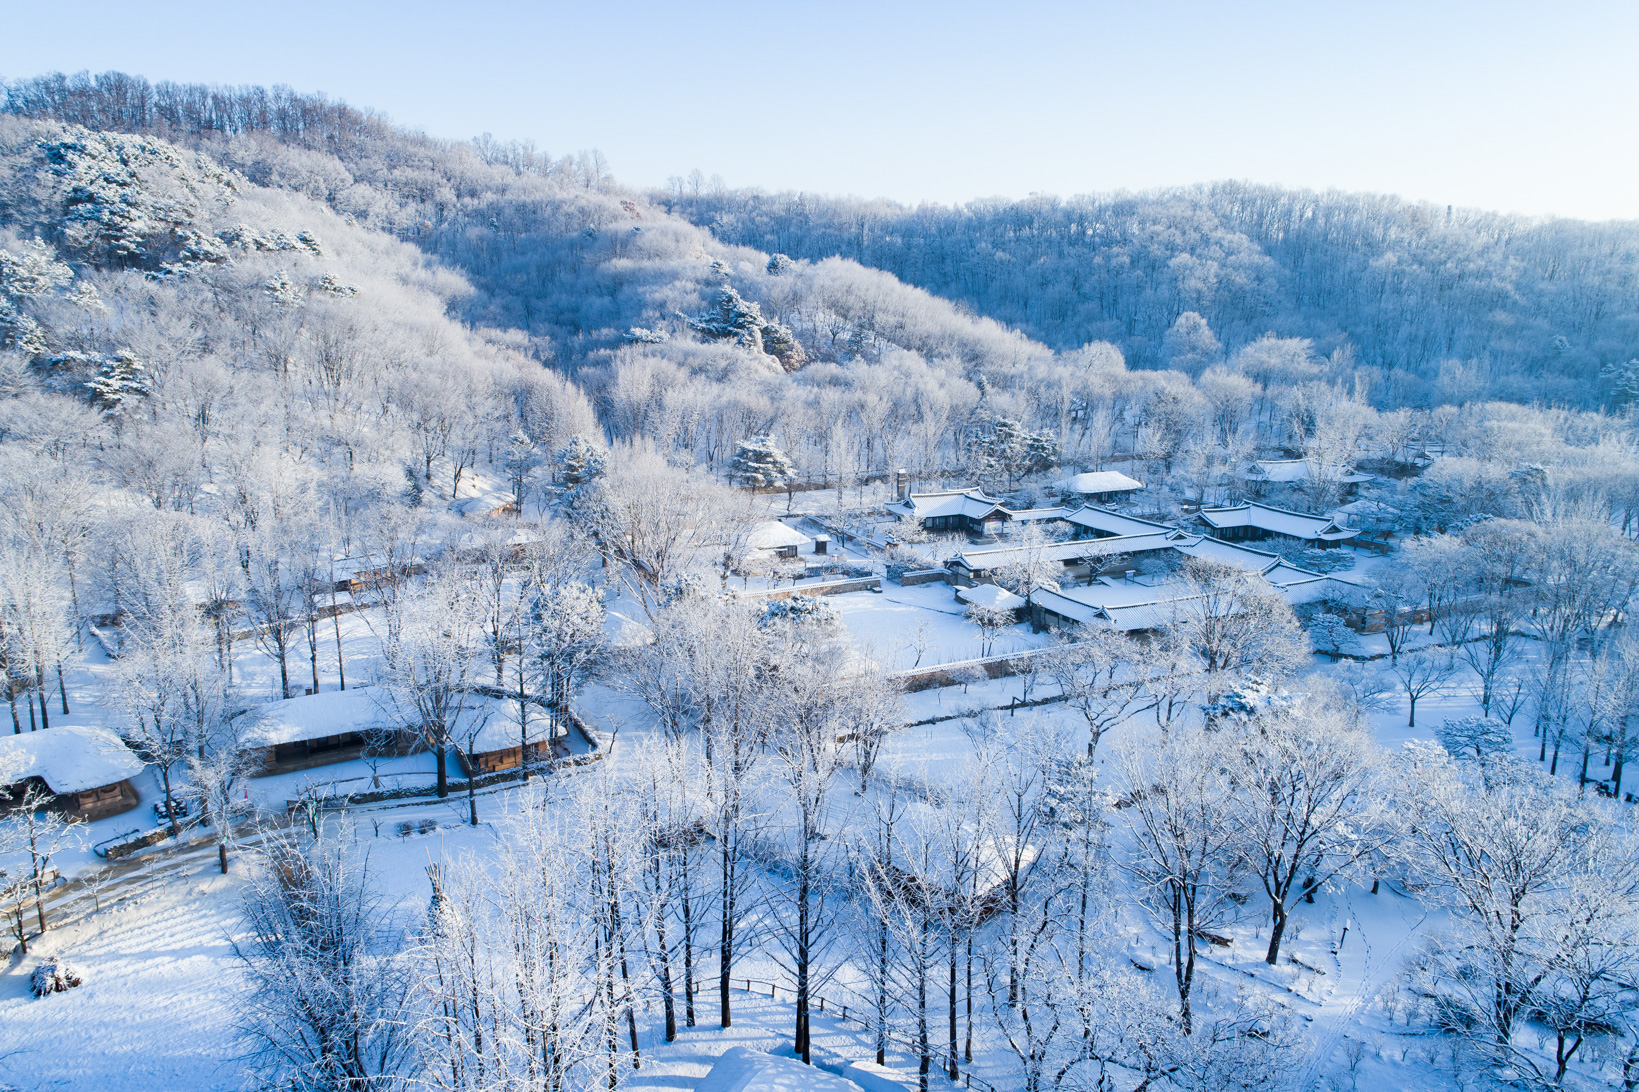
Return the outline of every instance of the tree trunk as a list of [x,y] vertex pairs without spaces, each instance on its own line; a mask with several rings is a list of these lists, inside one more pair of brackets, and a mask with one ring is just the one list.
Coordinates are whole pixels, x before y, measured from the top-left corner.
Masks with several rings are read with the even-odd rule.
[[441,800],[448,797],[447,752],[445,745],[441,742],[436,748],[436,794]]
[[1266,963],[1272,966],[1277,964],[1278,956],[1288,918],[1288,913],[1280,900],[1272,898],[1272,921],[1270,938],[1265,959]]
[[688,868],[688,852],[686,846],[681,857],[682,893],[680,903],[683,931],[685,1025],[689,1027],[695,1027],[696,1018],[694,1005],[695,979],[693,948],[693,891]]
[[61,660],[56,663],[56,673],[59,686],[59,691],[61,706],[61,711],[64,716],[70,715],[70,710],[66,693],[63,670]]
[[[218,856],[220,872],[225,875],[228,870],[228,862],[227,847],[225,842],[219,842],[218,847]],[[225,822],[226,820],[219,818],[217,822]]]
[[334,592],[332,595],[332,616],[336,647],[339,686],[339,690],[346,691],[344,659],[342,641],[339,624],[339,612],[335,608]]
[[928,1092],[931,1066],[931,1053],[927,1012],[928,1005],[927,990],[929,936],[931,929],[930,921],[924,916],[921,926],[921,935],[918,953],[917,988],[917,1040],[919,1061],[918,1074],[918,1092]]
[[971,928],[966,936],[966,982],[965,986],[966,1016],[966,1031],[964,1047],[964,1060],[971,1065],[973,1057],[973,938]]
[[953,1083],[959,1080],[958,1057],[958,973],[959,950],[953,935],[949,947],[948,972],[948,1076]]
[[734,900],[732,890],[732,875],[729,850],[725,840],[722,852],[723,884],[721,895],[719,974],[720,1026],[725,1029],[732,1026],[730,999],[730,976],[733,952],[733,922]]
[[[801,867],[798,883],[798,921],[796,941],[797,947],[795,964],[796,976],[796,1020],[794,1036],[794,1053],[798,1054],[806,1064],[811,1063],[808,1033],[809,977],[808,954],[809,932],[809,898],[810,880],[808,864],[805,860]],[[805,858],[808,850],[805,844],[804,853]]]

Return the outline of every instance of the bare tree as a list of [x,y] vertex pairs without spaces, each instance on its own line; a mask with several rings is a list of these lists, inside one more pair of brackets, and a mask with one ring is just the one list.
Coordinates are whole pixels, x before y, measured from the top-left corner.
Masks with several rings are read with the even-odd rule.
[[1378,754],[1369,736],[1337,713],[1313,702],[1244,721],[1222,735],[1234,787],[1232,821],[1238,829],[1239,852],[1250,872],[1260,880],[1270,904],[1271,928],[1265,961],[1275,966],[1293,903],[1342,874],[1382,844],[1384,783],[1378,772]]
[[476,598],[469,580],[454,572],[441,572],[430,578],[420,595],[400,597],[387,607],[389,639],[384,643],[382,680],[387,701],[397,721],[417,727],[437,756],[437,794],[441,799],[448,795],[448,751],[463,713],[478,701],[472,689],[475,661],[481,650]]
[[263,841],[263,856],[243,892],[244,937],[233,944],[252,986],[243,1011],[243,1028],[253,1044],[252,1065],[267,1081],[291,1088],[327,1092],[384,1087],[408,1068],[412,1047],[405,1008],[409,982],[401,960],[378,952],[376,938],[389,924],[386,905],[373,888],[366,854],[326,833],[306,847],[271,831]]
[[721,552],[749,530],[753,519],[746,495],[670,466],[659,454],[644,448],[631,448],[611,463],[609,472],[599,480],[585,510],[600,550],[618,566],[619,578],[652,619],[664,601],[664,590],[699,564],[708,551]]
[[836,898],[832,846],[838,844],[826,830],[832,821],[829,792],[842,763],[840,693],[848,684],[840,669],[846,661],[846,650],[834,644],[819,649],[781,672],[770,694],[771,748],[776,774],[785,785],[794,824],[778,894],[768,901],[776,910],[777,938],[796,988],[793,1051],[811,1063],[810,1010],[813,996],[829,975],[828,961],[840,899]]
[[1236,864],[1236,827],[1231,813],[1233,792],[1214,739],[1204,735],[1183,736],[1173,733],[1156,745],[1124,754],[1120,766],[1127,794],[1117,807],[1132,838],[1132,854],[1119,864],[1139,885],[1142,904],[1172,940],[1174,974],[1180,1022],[1185,1035],[1193,1031],[1192,999],[1196,974],[1196,943],[1221,921],[1230,903]]
[[1211,703],[1247,674],[1275,679],[1289,672],[1308,652],[1293,612],[1274,587],[1236,567],[1192,557],[1183,566],[1182,579],[1188,594],[1174,602],[1169,625],[1200,659],[1205,675],[1206,700]]
[[1044,658],[1043,670],[1052,678],[1067,705],[1081,715],[1089,731],[1087,754],[1092,759],[1102,737],[1146,705],[1147,657],[1135,642],[1110,629],[1080,627],[1070,641],[1059,644]]
[[[1526,776],[1497,776],[1477,767],[1459,767],[1445,752],[1423,747],[1408,754],[1399,836],[1393,844],[1403,860],[1453,914],[1449,928],[1432,937],[1417,973],[1435,989],[1437,1020],[1476,1050],[1495,1061],[1535,1068],[1528,1052],[1515,1043],[1517,1030],[1539,1001],[1560,1030],[1574,1035],[1577,1019],[1567,1019],[1567,1007],[1579,1009],[1577,978],[1597,950],[1629,934],[1639,888],[1639,860],[1631,834],[1591,801],[1582,801],[1557,784]],[[1568,1058],[1561,1040],[1560,1062]]]
[[27,855],[28,875],[9,882],[10,893],[17,898],[14,928],[22,953],[27,954],[27,934],[23,921],[24,889],[32,890],[38,929],[43,934],[48,928],[44,907],[44,897],[51,860],[56,853],[82,839],[83,822],[63,812],[58,806],[54,795],[39,781],[30,781],[8,804],[8,813],[0,823],[0,855]]
[[311,587],[297,558],[297,538],[292,528],[269,520],[258,528],[246,549],[245,603],[252,622],[255,642],[280,666],[280,697],[290,696],[288,657],[294,640],[312,613]]
[[1390,671],[1399,682],[1409,701],[1408,727],[1415,727],[1415,711],[1418,700],[1444,692],[1457,670],[1456,662],[1448,651],[1425,649],[1406,655],[1391,663]]

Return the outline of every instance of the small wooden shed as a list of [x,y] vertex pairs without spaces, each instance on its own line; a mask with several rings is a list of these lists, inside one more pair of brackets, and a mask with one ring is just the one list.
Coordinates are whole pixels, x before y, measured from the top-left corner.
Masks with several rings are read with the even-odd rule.
[[54,796],[53,806],[72,816],[90,821],[128,811],[140,804],[140,796],[130,780],[144,768],[144,762],[110,730],[88,726],[61,726],[49,729],[0,737],[0,813],[17,802],[31,785],[41,785]]

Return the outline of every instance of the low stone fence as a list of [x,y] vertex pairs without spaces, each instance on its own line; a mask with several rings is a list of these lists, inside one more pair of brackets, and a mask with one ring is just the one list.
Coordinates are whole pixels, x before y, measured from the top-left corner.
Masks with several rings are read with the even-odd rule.
[[773,601],[787,599],[794,595],[817,596],[827,596],[867,590],[881,591],[881,577],[871,576],[771,589],[735,592],[742,598]]
[[888,678],[898,684],[904,692],[911,693],[933,688],[960,685],[964,683],[1014,676],[1029,670],[1058,647],[1050,647],[1022,651],[1005,655],[933,665],[890,674]]
[[900,585],[907,587],[939,582],[948,583],[950,574],[945,568],[906,572],[900,575],[897,580]]

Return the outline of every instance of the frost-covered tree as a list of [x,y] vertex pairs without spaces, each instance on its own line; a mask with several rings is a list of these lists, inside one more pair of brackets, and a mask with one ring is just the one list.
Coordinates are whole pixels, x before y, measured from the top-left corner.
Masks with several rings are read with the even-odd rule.
[[448,571],[436,574],[418,594],[398,599],[386,609],[395,616],[383,645],[381,678],[393,716],[421,733],[437,759],[437,796],[448,796],[447,753],[466,714],[482,700],[473,692],[481,641],[480,614],[475,587],[465,575]]
[[1344,874],[1382,845],[1386,823],[1384,811],[1387,783],[1380,770],[1381,759],[1370,737],[1335,712],[1311,700],[1237,722],[1219,741],[1228,756],[1234,793],[1230,820],[1237,828],[1237,849],[1249,873],[1259,879],[1269,903],[1271,918],[1266,962],[1275,966],[1294,903]]
[[1206,736],[1171,734],[1159,745],[1127,753],[1122,760],[1123,782],[1132,787],[1128,805],[1119,811],[1132,838],[1131,854],[1118,863],[1136,882],[1142,903],[1160,929],[1171,938],[1173,968],[1180,1025],[1186,1036],[1194,1030],[1193,1000],[1198,962],[1196,947],[1200,939],[1223,921],[1235,892],[1238,829],[1233,820],[1234,792],[1214,739]]
[[559,721],[567,719],[577,689],[591,671],[604,647],[605,608],[598,592],[583,582],[540,582],[532,591],[527,607],[526,653],[540,664],[545,695]]
[[1487,716],[1482,715],[1447,720],[1435,729],[1435,737],[1451,756],[1458,761],[1471,761],[1483,764],[1499,757],[1513,754],[1514,746],[1512,731],[1508,726]]
[[788,486],[795,480],[795,468],[788,456],[767,434],[760,434],[741,441],[730,463],[730,478],[752,490],[778,488]]
[[390,927],[388,910],[374,885],[364,850],[327,833],[305,846],[277,833],[263,840],[260,860],[243,891],[243,936],[233,944],[251,985],[243,1009],[254,1071],[272,1084],[314,1092],[379,1087],[410,1071],[412,1035],[407,1006],[410,982],[402,956],[382,953],[377,939]]

